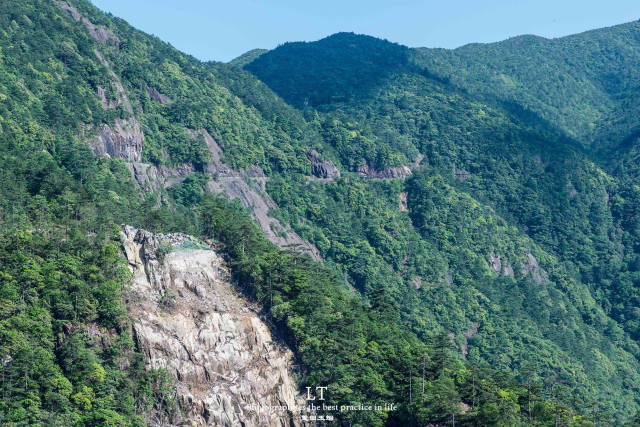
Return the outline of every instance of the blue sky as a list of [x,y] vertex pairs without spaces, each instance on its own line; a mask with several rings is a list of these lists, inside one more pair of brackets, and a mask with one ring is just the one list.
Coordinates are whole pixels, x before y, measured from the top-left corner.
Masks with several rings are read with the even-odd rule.
[[183,51],[203,60],[228,61],[252,48],[272,48],[287,41],[316,40],[339,31],[352,31],[376,36],[413,47],[440,47],[453,48],[472,42],[492,42],[523,34],[534,34],[546,37],[557,37],[596,28],[628,22],[640,18],[640,0],[442,0],[438,1],[398,0],[325,0],[316,1],[292,0],[90,0],[98,7],[126,20],[139,29],[157,36]]

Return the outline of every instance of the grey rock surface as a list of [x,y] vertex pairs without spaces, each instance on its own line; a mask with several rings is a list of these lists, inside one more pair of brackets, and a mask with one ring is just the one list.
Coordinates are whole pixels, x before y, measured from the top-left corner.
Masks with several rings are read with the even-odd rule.
[[69,13],[76,22],[81,22],[87,29],[91,37],[97,42],[105,44],[110,43],[118,47],[120,46],[120,40],[115,36],[111,30],[95,25],[88,19],[80,14],[80,12],[74,7],[63,1],[57,0],[53,2],[60,7],[60,8]]
[[133,162],[139,162],[142,157],[142,150],[144,142],[144,135],[141,129],[140,123],[134,119],[123,119],[117,118],[113,126],[102,124],[99,128],[98,135],[90,141],[90,145],[93,149],[96,155],[120,158]]
[[[112,125],[104,123],[96,127],[89,126],[80,133],[92,149],[95,155],[121,158],[125,160],[135,182],[146,192],[158,192],[163,197],[163,190],[172,185],[181,182],[195,170],[192,164],[186,164],[173,168],[142,163],[142,153],[145,136],[123,84],[103,54],[95,45],[94,53],[109,75],[115,99],[107,99],[107,91],[105,87],[97,86],[97,93],[105,110],[121,107],[127,114],[127,118],[117,118]],[[303,239],[287,224],[281,224],[279,220],[269,215],[269,211],[275,209],[276,205],[266,192],[266,184],[267,178],[259,168],[253,167],[246,171],[237,171],[222,161],[222,149],[206,129],[194,130],[186,129],[192,138],[203,138],[209,149],[211,159],[203,171],[212,177],[207,187],[209,191],[215,194],[223,194],[231,198],[238,198],[247,207],[266,235],[272,242],[283,248],[309,254],[313,258],[317,260],[321,258],[318,249],[312,244]],[[110,30],[95,26],[74,7],[63,1],[55,0],[55,4],[70,14],[75,21],[84,25],[91,36],[98,44],[111,43],[119,47],[120,41]],[[173,102],[170,98],[147,85],[146,89],[150,98],[162,104]],[[332,167],[326,166],[325,171],[328,176],[334,174]],[[89,138],[83,136],[89,132],[94,133]]]
[[[266,325],[249,302],[235,294],[229,279],[229,273],[221,257],[213,250],[204,247],[200,249],[189,236],[182,234],[158,235],[124,225],[121,231],[122,248],[134,277],[126,296],[128,311],[134,322],[134,335],[139,347],[144,354],[146,369],[165,369],[176,381],[176,393],[181,411],[174,413],[170,420],[161,421],[150,414],[147,421],[152,425],[290,426],[300,425],[299,414],[275,407],[294,408],[302,404],[291,370],[293,356],[290,350],[275,341]],[[168,245],[174,249],[166,252]]]
[[405,165],[397,167],[393,167],[381,170],[376,170],[370,167],[366,164],[364,164],[357,168],[357,172],[363,175],[368,176],[372,178],[385,179],[401,179],[406,178],[412,175],[410,167]]
[[323,179],[332,180],[340,177],[340,172],[336,166],[332,162],[328,161],[323,161],[320,154],[315,150],[311,150],[307,155],[311,162],[312,168],[312,173],[315,177]]

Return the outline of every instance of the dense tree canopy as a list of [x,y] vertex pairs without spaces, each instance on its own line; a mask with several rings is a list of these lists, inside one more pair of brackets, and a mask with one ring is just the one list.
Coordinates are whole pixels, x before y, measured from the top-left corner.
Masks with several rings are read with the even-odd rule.
[[[11,425],[143,425],[145,412],[167,410],[172,382],[163,371],[147,372],[132,336],[121,293],[129,277],[119,252],[118,224],[126,223],[156,231],[179,231],[213,238],[221,243],[239,290],[260,303],[275,331],[289,343],[301,365],[300,386],[327,384],[332,404],[395,402],[398,410],[347,414],[342,421],[362,425],[551,425],[558,424],[597,425],[631,422],[640,405],[640,188],[637,183],[635,116],[637,23],[551,42],[528,37],[488,46],[471,46],[451,52],[414,50],[370,37],[341,33],[315,43],[288,43],[270,52],[254,51],[232,64],[201,63],[81,0],[68,1],[84,16],[117,36],[119,44],[94,42],[84,26],[50,0],[31,0],[0,3],[0,181],[0,289],[0,423]],[[260,166],[268,176],[267,190],[279,207],[272,213],[317,247],[325,261],[318,262],[271,245],[243,208],[207,194],[209,152],[204,141],[189,132],[205,128],[222,147],[224,162],[238,169]],[[145,136],[141,160],[160,166],[193,166],[194,174],[158,194],[141,194],[122,159],[94,156],[86,142],[101,126],[136,117]],[[310,149],[336,164],[343,176],[332,180],[311,179]],[[376,172],[403,165],[415,167],[409,179],[376,179],[359,172],[363,165]],[[131,102],[131,110],[119,104],[114,74]],[[615,160],[619,149],[626,153],[623,163]]]

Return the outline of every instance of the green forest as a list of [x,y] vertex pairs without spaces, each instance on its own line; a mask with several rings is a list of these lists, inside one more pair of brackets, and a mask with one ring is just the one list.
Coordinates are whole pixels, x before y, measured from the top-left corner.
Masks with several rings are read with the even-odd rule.
[[[146,370],[122,296],[131,277],[120,249],[120,225],[127,224],[157,232],[181,232],[216,241],[229,264],[236,288],[255,303],[295,354],[299,387],[328,385],[328,404],[355,404],[374,401],[397,402],[399,410],[351,413],[338,420],[339,425],[380,426],[460,425],[465,426],[640,425],[640,123],[638,117],[640,26],[637,22],[552,40],[529,36],[454,49],[414,49],[364,35],[343,32],[311,43],[286,43],[271,51],[255,49],[229,63],[201,62],[93,7],[87,0],[6,0],[0,4],[0,257],[0,425],[143,426],[147,410],[173,411],[172,379],[164,370]],[[204,139],[189,132],[205,129],[222,148],[222,160],[236,170],[262,169],[266,177],[266,190],[276,207],[269,213],[317,247],[321,261],[272,244],[241,203],[209,192],[207,166],[214,161]],[[144,137],[139,161],[160,168],[190,167],[191,175],[165,189],[144,190],[133,179],[128,158],[95,155],[90,142],[102,126],[136,120]],[[314,177],[311,150],[340,170],[340,175],[322,179]],[[68,7],[104,31],[97,39]],[[412,173],[396,174],[404,166]]]

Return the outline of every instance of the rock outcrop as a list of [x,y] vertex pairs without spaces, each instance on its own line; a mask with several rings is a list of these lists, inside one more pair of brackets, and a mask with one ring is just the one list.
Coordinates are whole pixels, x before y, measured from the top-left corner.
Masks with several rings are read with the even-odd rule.
[[165,369],[176,381],[175,386],[181,411],[175,411],[168,420],[161,421],[150,414],[147,421],[152,425],[292,426],[300,425],[299,416],[294,409],[302,404],[291,372],[292,354],[290,350],[275,342],[269,330],[250,303],[235,294],[229,280],[229,273],[221,257],[213,250],[183,234],[158,235],[126,226],[121,231],[123,250],[134,276],[126,295],[128,312],[133,319],[134,336],[144,356],[147,369]]
[[[100,52],[96,47],[94,53],[99,61],[106,69],[110,77],[110,81],[113,88],[116,94],[116,98],[115,107],[120,106],[127,112],[133,116],[133,109],[127,94],[122,83],[111,67],[109,63]],[[100,88],[98,88],[98,93],[100,96]]]
[[378,170],[368,164],[363,162],[357,169],[356,172],[363,176],[367,176],[371,178],[382,179],[405,179],[413,174],[412,170],[418,168],[421,164],[425,157],[424,155],[420,153],[412,164],[408,165],[404,165]]
[[265,190],[266,178],[260,168],[255,167],[245,171],[236,171],[221,160],[222,151],[215,140],[205,129],[195,131],[189,131],[194,137],[199,135],[203,137],[209,149],[211,159],[205,170],[213,176],[208,185],[208,190],[214,194],[223,194],[232,199],[239,199],[243,205],[249,209],[253,217],[258,223],[269,240],[283,248],[309,254],[313,258],[317,260],[321,259],[318,249],[312,244],[303,239],[287,225],[282,223],[277,219],[270,216],[269,212],[276,209],[277,205],[269,196]]
[[311,163],[312,169],[312,173],[315,177],[327,180],[332,180],[340,177],[340,172],[336,166],[332,162],[328,161],[323,161],[320,154],[315,150],[310,150],[307,155]]
[[489,265],[495,273],[499,275],[501,274],[505,276],[513,277],[514,273],[513,269],[507,260],[503,260],[500,255],[498,255],[493,252],[489,253],[489,259],[488,261]]
[[74,7],[63,1],[57,0],[53,2],[58,5],[62,9],[70,14],[76,22],[82,23],[88,31],[90,36],[97,42],[105,44],[110,43],[118,47],[120,46],[120,40],[115,36],[111,30],[95,25],[88,19],[80,14],[80,12]]
[[[204,129],[196,131],[186,129],[192,138],[203,137],[210,153],[210,161],[203,171],[211,176],[207,189],[210,193],[224,195],[231,199],[237,199],[251,212],[252,216],[258,223],[268,239],[282,248],[308,254],[315,260],[321,259],[318,249],[312,244],[303,239],[287,225],[283,225],[279,220],[270,216],[268,212],[277,209],[277,205],[270,197],[265,190],[267,178],[260,168],[254,167],[244,171],[238,171],[221,161],[222,151],[212,136]],[[165,166],[155,166],[126,158],[131,161],[127,164],[135,182],[147,192],[155,191],[161,193],[163,189],[182,181],[195,170],[190,163],[173,169]]]
[[[162,201],[164,189],[185,179],[194,169],[193,165],[187,164],[173,168],[142,163],[142,151],[145,137],[123,84],[103,54],[94,46],[94,53],[99,62],[105,67],[109,76],[115,99],[107,99],[107,89],[101,86],[97,86],[97,93],[105,110],[120,108],[126,113],[126,118],[117,118],[113,124],[102,124],[97,127],[87,127],[81,134],[94,133],[86,138],[95,155],[121,158],[125,160],[135,182],[147,192],[158,192]],[[287,224],[281,224],[279,220],[270,216],[269,211],[275,209],[276,205],[266,192],[266,178],[259,168],[252,168],[247,171],[238,171],[225,164],[221,159],[222,150],[206,129],[194,130],[186,129],[192,138],[203,137],[209,149],[211,160],[202,171],[212,176],[207,189],[215,194],[224,194],[232,198],[238,198],[250,211],[268,238],[280,247],[308,254],[317,261],[321,258],[318,249],[312,244],[304,240]],[[83,24],[97,43],[111,43],[119,47],[121,41],[109,30],[94,25],[75,8],[63,1],[55,0],[56,4],[63,10],[69,13],[76,22]],[[171,99],[157,90],[146,85],[146,89],[150,99],[163,104],[171,103]],[[327,176],[336,176],[337,168],[328,161],[324,168]]]
[[546,283],[549,281],[547,272],[539,266],[537,259],[534,256],[527,248],[523,248],[524,252],[524,258],[520,264],[521,269],[524,276],[530,276],[536,284],[540,285]]
[[372,178],[385,179],[401,179],[406,178],[412,175],[411,167],[405,165],[397,167],[393,167],[381,170],[376,170],[370,167],[366,163],[358,167],[357,172],[363,175],[368,176]]
[[399,198],[399,210],[402,212],[408,212],[408,201],[407,196],[408,198],[408,193],[404,191],[400,193]]
[[122,158],[131,162],[139,162],[142,157],[142,151],[144,140],[144,135],[138,121],[134,119],[127,120],[117,118],[113,126],[102,124],[99,128],[98,135],[88,142],[96,155]]
[[135,182],[143,189],[147,192],[161,192],[162,189],[183,181],[187,176],[195,171],[195,169],[192,164],[188,163],[176,168],[171,168],[164,166],[154,166],[150,164],[141,162],[128,162],[126,165],[130,171]]
[[106,88],[101,86],[97,86],[97,92],[100,99],[101,100],[101,104],[105,110],[111,110],[117,108],[118,104],[117,100],[108,100],[107,97],[107,90]]
[[116,101],[108,101],[106,98],[106,89],[101,87],[97,89],[104,109],[110,109],[121,107],[131,116],[126,119],[117,118],[113,125],[103,124],[99,127],[97,136],[91,139],[89,143],[96,155],[104,156],[108,155],[112,157],[122,158],[130,162],[140,162],[142,157],[142,150],[144,142],[144,135],[142,131],[140,123],[133,114],[133,108],[126,92],[120,80],[112,69],[108,62],[96,48],[94,52],[99,61],[107,70],[110,77],[111,83],[116,95]]
[[471,175],[468,171],[460,169],[454,168],[454,174],[455,178],[462,182],[466,181]]
[[146,90],[150,99],[164,105],[171,103],[171,99],[167,96],[161,93],[157,90],[151,87],[147,86]]

